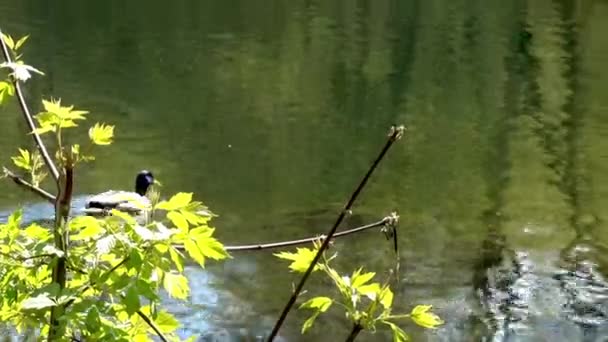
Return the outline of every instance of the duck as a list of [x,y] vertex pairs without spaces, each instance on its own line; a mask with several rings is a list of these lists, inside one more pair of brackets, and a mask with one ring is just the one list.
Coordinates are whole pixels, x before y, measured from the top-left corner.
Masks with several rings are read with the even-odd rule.
[[136,175],[135,182],[135,192],[110,190],[90,197],[86,200],[85,205],[84,213],[93,216],[104,216],[108,215],[110,210],[114,209],[134,215],[139,215],[143,214],[153,206],[150,199],[146,196],[152,184],[154,184],[154,177],[151,171],[143,170]]

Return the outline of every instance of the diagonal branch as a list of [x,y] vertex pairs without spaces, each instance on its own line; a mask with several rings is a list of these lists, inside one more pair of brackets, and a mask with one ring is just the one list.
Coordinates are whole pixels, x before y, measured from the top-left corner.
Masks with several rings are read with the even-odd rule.
[[339,215],[336,221],[330,230],[310,264],[300,281],[294,290],[288,302],[284,308],[267,341],[273,341],[292,307],[303,288],[306,281],[310,275],[314,267],[326,249],[327,249],[332,238],[336,232],[338,227],[348,212],[367,183],[372,174],[394,142],[402,136],[405,129],[403,126],[392,126],[388,139],[384,146],[355,190],[351,195],[346,205]]
[[[46,165],[50,171],[50,173],[57,184],[59,184],[59,172],[48,152],[39,134],[35,132],[36,127],[24,97],[19,81],[14,76],[12,80],[23,115],[28,125],[32,135]],[[0,29],[0,42],[4,58],[8,64],[13,62],[8,48],[2,37],[2,32]]]
[[39,195],[48,201],[54,204],[55,202],[55,196],[45,190],[34,185],[28,182],[24,179],[11,171],[5,167],[3,167],[3,172],[5,176],[13,180],[17,184]]
[[164,342],[168,342],[168,340],[150,318],[146,315],[140,310],[138,310],[137,313],[156,333],[160,340]]

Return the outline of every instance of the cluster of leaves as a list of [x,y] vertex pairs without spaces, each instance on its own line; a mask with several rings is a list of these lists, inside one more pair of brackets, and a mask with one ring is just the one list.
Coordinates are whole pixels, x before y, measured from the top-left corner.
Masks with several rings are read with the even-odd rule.
[[[71,337],[87,340],[138,341],[151,341],[153,335],[161,334],[170,340],[179,340],[174,333],[179,324],[171,314],[161,309],[159,293],[163,290],[171,297],[183,300],[189,296],[189,285],[184,273],[184,260],[188,257],[203,267],[207,259],[219,260],[229,257],[222,244],[213,237],[214,229],[209,225],[213,215],[202,202],[194,201],[192,193],[179,193],[164,201],[153,201],[151,207],[142,206],[143,212],[165,214],[163,220],[147,219],[143,221],[118,210],[112,210],[109,215],[99,217],[89,216],[70,217],[64,224],[53,228],[68,236],[69,246],[65,251],[57,247],[57,235],[50,229],[35,223],[23,225],[22,210],[15,211],[5,224],[0,224],[0,321],[9,323],[21,332],[35,330],[42,336],[49,334],[51,310],[61,307],[59,319],[63,327],[60,339]],[[55,162],[61,169],[95,159],[83,150],[96,145],[111,145],[114,135],[114,126],[97,123],[88,130],[90,143],[83,148],[78,144],[67,144],[64,132],[86,119],[88,112],[61,105],[60,100],[42,100],[43,111],[34,116],[39,126],[33,131],[40,135],[50,135],[56,147]],[[14,165],[28,173],[34,186],[39,186],[45,176],[41,155],[20,148],[19,155],[12,158]],[[4,40],[18,62],[1,66],[12,69],[11,77],[24,81],[22,70],[33,70],[18,60],[21,56],[16,53],[27,37],[14,41],[11,37],[3,35]],[[65,288],[54,282],[52,277],[58,258],[64,259],[68,270]],[[14,94],[13,82],[9,77],[6,82],[0,82],[0,101]]]
[[[312,310],[312,314],[304,323],[302,327],[302,333],[308,331],[313,325],[317,317],[328,310],[335,304],[344,310],[347,318],[356,325],[367,331],[375,332],[377,325],[382,324],[389,326],[393,334],[393,342],[408,341],[408,335],[395,322],[404,319],[410,319],[417,324],[423,327],[432,329],[444,323],[438,316],[430,312],[431,305],[418,305],[408,314],[393,314],[392,311],[394,295],[387,283],[371,282],[375,276],[375,272],[365,272],[361,269],[356,270],[349,276],[341,276],[335,269],[330,266],[330,261],[334,259],[335,255],[328,258],[323,255],[321,261],[314,266],[313,271],[320,271],[330,278],[338,293],[337,299],[326,296],[320,296],[312,298],[303,303],[299,308]],[[296,252],[283,252],[274,254],[279,258],[291,261],[289,268],[294,272],[304,273],[312,262],[318,250],[318,245],[313,248],[297,248]]]
[[170,314],[158,308],[160,301],[159,293],[162,288],[173,298],[185,300],[190,292],[187,278],[183,275],[185,254],[175,246],[183,245],[187,255],[203,267],[207,258],[219,260],[228,256],[222,245],[212,236],[214,229],[209,226],[210,217],[202,203],[193,201],[190,193],[179,193],[166,201],[160,201],[154,209],[169,212],[171,227],[157,221],[141,226],[133,216],[115,210],[107,217],[78,216],[69,220],[68,225],[71,247],[67,256],[70,273],[66,288],[60,290],[56,283],[51,283],[52,257],[65,255],[54,247],[53,237],[49,229],[34,223],[23,228],[21,211],[14,212],[6,224],[0,225],[0,286],[3,290],[0,299],[0,320],[11,323],[20,331],[29,328],[41,329],[42,334],[47,332],[49,308],[62,304],[66,309],[62,318],[67,324],[66,334],[77,334],[86,339],[126,341],[148,341],[154,332],[149,324],[142,319],[141,313],[150,317],[155,326],[168,337],[175,339],[171,334],[178,326],[177,320]]

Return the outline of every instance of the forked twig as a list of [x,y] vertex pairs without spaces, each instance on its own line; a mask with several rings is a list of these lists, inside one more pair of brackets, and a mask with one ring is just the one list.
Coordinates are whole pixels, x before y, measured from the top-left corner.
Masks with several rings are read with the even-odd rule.
[[338,227],[351,208],[357,198],[382,159],[393,144],[397,140],[402,136],[405,129],[403,126],[396,127],[392,126],[387,142],[355,190],[351,195],[346,205],[339,215],[336,221],[323,241],[311,263],[298,284],[295,288],[290,298],[277,321],[267,341],[273,341],[292,307],[303,288],[304,285],[321,256],[327,248]]

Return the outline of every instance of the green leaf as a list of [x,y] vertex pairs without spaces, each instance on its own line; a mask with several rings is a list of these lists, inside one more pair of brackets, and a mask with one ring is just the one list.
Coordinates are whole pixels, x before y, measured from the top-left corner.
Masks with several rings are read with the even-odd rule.
[[[282,259],[294,261],[288,267],[293,271],[300,272],[302,273],[306,271],[312,262],[317,252],[317,249],[301,248],[297,248],[295,253],[287,252],[274,253],[275,256]],[[314,267],[313,272],[320,269],[319,263]]]
[[393,293],[387,285],[382,291],[380,294],[380,302],[385,309],[389,309],[392,307],[393,299],[394,296]]
[[47,132],[52,132],[56,131],[56,127],[60,124],[59,118],[54,114],[50,112],[41,112],[35,116],[35,120],[36,119],[40,127],[33,131],[38,134],[43,134]]
[[184,241],[184,247],[186,251],[190,256],[195,261],[202,267],[204,267],[205,263],[205,258],[195,241],[193,241],[189,239],[188,239]]
[[11,157],[12,161],[13,161],[14,165],[25,170],[30,171],[32,170],[32,159],[29,151],[24,149],[19,148],[19,151],[20,155],[15,157]]
[[21,310],[38,310],[47,308],[52,307],[57,305],[55,301],[50,298],[48,293],[43,293],[35,297],[29,298],[25,300],[21,303]]
[[221,260],[225,258],[229,257],[229,255],[224,248],[224,245],[216,239],[212,237],[213,229],[209,228],[205,226],[206,227],[199,227],[191,229],[189,233],[189,236],[196,244],[201,253],[206,257],[216,260]]
[[430,329],[434,329],[438,326],[444,323],[439,317],[429,310],[433,307],[430,305],[418,305],[411,311],[410,315],[411,319],[418,325]]
[[163,285],[165,289],[171,297],[179,299],[186,299],[188,296],[190,291],[187,278],[181,274],[165,273],[163,281]]
[[391,322],[387,321],[382,321],[382,322],[390,327],[393,333],[393,342],[405,342],[409,341],[409,336],[399,327],[395,324]]
[[171,246],[170,248],[169,246],[169,251],[170,257],[179,272],[183,272],[184,269],[183,264],[183,258],[182,254],[178,250]]
[[51,237],[51,234],[48,228],[41,227],[41,226],[35,223],[31,224],[31,225],[24,229],[24,234],[29,237],[37,240],[42,241],[46,240]]
[[124,297],[122,299],[122,304],[124,304],[126,312],[131,315],[138,311],[141,307],[139,295],[136,286],[133,285],[128,287]]
[[15,43],[14,48],[15,51],[19,50],[22,45],[26,42],[29,37],[29,35],[26,35],[21,38]]
[[185,193],[181,192],[171,197],[170,201],[161,201],[156,205],[156,209],[160,209],[169,211],[176,210],[186,207],[192,200],[193,193]]
[[1,36],[5,43],[9,48],[9,49],[14,50],[15,43],[14,42],[13,38],[9,35],[2,33],[2,35]]
[[305,334],[313,325],[316,319],[320,314],[322,312],[316,311],[304,322],[301,330],[301,334]]
[[307,301],[300,306],[301,310],[303,308],[313,309],[316,310],[320,312],[324,312],[328,310],[331,305],[332,305],[333,301],[331,298],[327,297],[319,296],[320,297],[315,297]]
[[160,311],[154,321],[155,324],[161,332],[166,333],[170,333],[176,330],[180,325],[173,315],[165,311]]
[[173,223],[176,227],[185,232],[187,232],[189,226],[187,221],[185,217],[179,212],[175,211],[172,211],[167,214],[167,216]]
[[375,276],[375,272],[371,272],[360,274],[358,273],[360,272],[355,272],[355,274],[353,274],[351,286],[356,289],[361,286],[365,284],[369,281]]
[[371,300],[376,300],[382,289],[379,283],[372,283],[370,284],[361,286],[355,290],[357,291],[357,292],[367,297]]
[[114,134],[114,126],[97,123],[89,129],[89,136],[91,140],[94,144],[101,145],[107,145],[111,144]]
[[14,227],[17,228],[20,226],[22,219],[23,215],[23,211],[22,209],[18,209],[13,212],[9,217],[7,221],[7,225],[10,227]]
[[13,96],[15,91],[14,87],[11,83],[2,81],[0,81],[0,105],[2,105],[6,99],[8,99],[9,96]]
[[89,239],[96,237],[105,232],[99,221],[95,218],[91,216],[80,216],[73,219],[69,222],[69,228],[71,232],[77,232],[77,234],[71,235],[70,239],[75,241]]
[[135,287],[136,286],[139,293],[146,298],[152,301],[155,301],[159,299],[156,289],[156,286],[142,279],[137,279],[135,283]]
[[85,321],[85,324],[89,332],[94,332],[99,330],[101,323],[99,312],[97,308],[98,307],[94,305],[89,308]]

